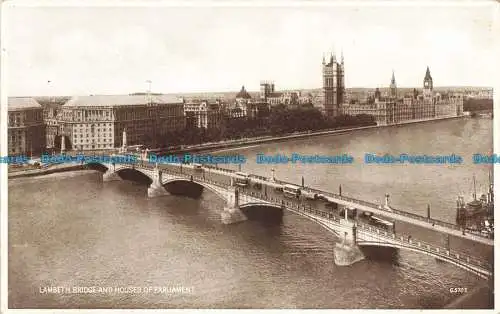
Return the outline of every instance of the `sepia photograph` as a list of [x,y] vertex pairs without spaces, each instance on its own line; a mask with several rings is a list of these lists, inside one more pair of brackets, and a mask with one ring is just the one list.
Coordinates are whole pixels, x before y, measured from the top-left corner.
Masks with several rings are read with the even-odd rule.
[[2,310],[73,309],[475,309],[494,310],[494,167],[500,160],[494,149],[494,131],[495,43],[498,39],[499,2],[317,2],[313,1],[269,2],[161,2],[105,1],[101,3],[38,1],[7,1],[2,4],[2,141],[0,159],[2,186]]

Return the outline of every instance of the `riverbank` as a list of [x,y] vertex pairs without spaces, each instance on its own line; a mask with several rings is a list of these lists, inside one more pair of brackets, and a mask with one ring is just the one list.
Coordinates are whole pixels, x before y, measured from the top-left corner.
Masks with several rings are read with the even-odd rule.
[[39,169],[23,170],[8,173],[8,179],[12,179],[16,178],[27,177],[40,176],[45,175],[62,172],[66,172],[80,170],[84,170],[84,165],[66,164],[57,164],[59,165],[54,165],[48,168],[43,169]]
[[264,138],[260,138],[246,139],[242,142],[230,142],[218,144],[217,142],[214,146],[201,146],[191,150],[180,150],[170,153],[175,153],[198,152],[202,151],[209,152],[215,152],[231,148],[236,148],[251,145],[265,144],[271,142],[277,142],[310,137],[329,135],[341,135],[349,132],[362,130],[400,126],[412,124],[429,122],[453,119],[461,119],[463,116],[458,117],[455,116],[451,117],[444,117],[429,119],[418,119],[397,123],[385,125],[375,125],[340,129],[311,132],[303,132],[295,134],[280,136],[271,136]]
[[277,142],[316,136],[335,134],[341,134],[357,130],[370,129],[380,127],[376,125],[366,126],[339,129],[313,132],[299,132],[289,135],[269,136],[265,136],[253,138],[248,138],[240,140],[228,140],[228,141],[190,146],[181,149],[164,152],[160,152],[160,154],[178,154],[198,152],[207,152],[215,150],[240,147],[249,145],[262,144],[273,142]]
[[[210,144],[203,144],[194,146],[190,146],[177,150],[165,152],[161,152],[158,154],[178,154],[202,152],[216,152],[222,150],[243,147],[250,145],[255,145],[292,140],[310,137],[330,135],[340,135],[356,131],[365,130],[388,127],[401,126],[411,124],[461,118],[463,117],[440,117],[442,118],[412,120],[394,124],[386,125],[376,125],[347,128],[312,132],[304,132],[287,135],[277,136],[269,136],[239,140],[221,142]],[[84,169],[82,165],[66,164],[53,165],[49,168],[43,169],[21,170],[14,172],[9,172],[8,178],[30,177],[50,174],[60,172],[79,170]],[[102,155],[108,152],[101,151],[95,155]],[[79,152],[68,152],[69,155],[73,155]],[[85,154],[90,154],[86,150]],[[114,151],[107,154],[116,153]]]

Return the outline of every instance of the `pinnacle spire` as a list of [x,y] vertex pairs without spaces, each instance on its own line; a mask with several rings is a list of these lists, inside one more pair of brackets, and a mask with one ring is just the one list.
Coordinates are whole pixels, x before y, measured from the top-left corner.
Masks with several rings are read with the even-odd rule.
[[432,80],[432,78],[430,72],[429,66],[427,66],[425,77],[426,81],[428,79]]
[[395,85],[396,83],[395,77],[394,70],[392,72],[391,85]]

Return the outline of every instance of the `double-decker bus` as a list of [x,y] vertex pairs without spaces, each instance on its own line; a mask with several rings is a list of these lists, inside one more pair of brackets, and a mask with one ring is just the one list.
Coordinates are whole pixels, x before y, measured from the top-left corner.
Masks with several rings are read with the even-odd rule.
[[289,184],[285,184],[284,186],[283,184],[283,192],[284,192],[286,196],[299,198],[301,193],[300,188],[301,187]]
[[235,172],[234,181],[235,184],[239,186],[247,186],[249,183],[249,174],[242,172]]

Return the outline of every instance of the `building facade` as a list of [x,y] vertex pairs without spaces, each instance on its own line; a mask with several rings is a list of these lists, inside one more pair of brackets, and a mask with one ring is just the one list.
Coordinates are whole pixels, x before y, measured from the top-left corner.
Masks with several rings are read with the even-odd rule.
[[390,87],[388,96],[383,97],[377,87],[373,96],[369,96],[367,100],[361,103],[344,104],[342,107],[342,112],[347,115],[354,115],[365,114],[374,116],[378,125],[384,125],[395,124],[413,121],[463,116],[463,98],[461,95],[448,93],[444,94],[435,93],[433,89],[433,80],[428,67],[427,68],[423,82],[423,89],[421,94],[416,89],[410,94],[403,97],[399,97],[394,73],[391,79]]
[[41,105],[43,109],[43,119],[45,123],[46,127],[46,146],[48,151],[52,151],[54,147],[54,144],[59,133],[59,128],[57,118],[60,111],[63,105],[69,98],[58,99],[56,100],[54,96],[52,99],[39,99],[38,101]]
[[168,132],[185,130],[184,104],[181,99],[164,95],[98,95],[91,96],[74,97],[64,104],[57,118],[58,128],[58,135],[65,139],[66,149],[70,149],[82,151],[89,150],[101,150],[112,149],[122,146],[122,134],[126,129],[127,139],[127,144],[132,145],[142,144],[154,148],[158,139]]
[[220,99],[200,99],[192,98],[190,99],[184,99],[184,114],[188,121],[190,121],[188,127],[192,127],[210,129],[216,129],[221,128],[224,122],[224,114],[222,102]]
[[253,99],[249,93],[248,93],[243,85],[241,89],[237,94],[234,102],[232,103],[223,104],[224,112],[225,116],[230,119],[237,119],[241,118],[256,119],[262,118],[267,116],[269,112],[270,108],[270,104],[264,98],[260,97],[257,99]]
[[334,54],[331,54],[329,62],[326,64],[324,57],[322,62],[323,68],[322,72],[323,76],[322,101],[319,108],[326,117],[335,117],[342,113],[342,106],[345,102],[345,82],[344,59],[343,54],[342,54],[340,63],[338,63]]
[[46,144],[45,133],[46,135],[45,124],[43,118],[43,108],[37,101],[32,98],[26,97],[12,97],[8,99],[8,155],[38,155],[45,151]]
[[312,104],[312,96],[308,93],[303,93],[299,91],[286,91],[280,92],[275,90],[275,86],[274,82],[270,81],[260,81],[260,97],[261,101],[268,103],[272,107],[279,105],[284,105],[290,108],[296,108],[307,105]]

